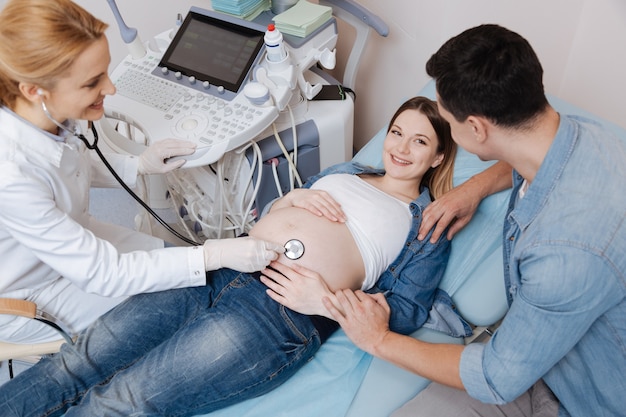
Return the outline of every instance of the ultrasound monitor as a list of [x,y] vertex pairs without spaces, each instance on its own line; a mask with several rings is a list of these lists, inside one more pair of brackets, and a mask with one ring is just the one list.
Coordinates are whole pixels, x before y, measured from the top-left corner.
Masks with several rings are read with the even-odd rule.
[[247,22],[238,23],[224,19],[196,12],[192,9],[185,19],[159,63],[159,67],[166,67],[171,71],[178,72],[187,77],[194,77],[199,82],[208,81],[211,85],[222,86],[227,90],[235,93],[239,92],[250,70],[256,61],[259,54],[264,45],[264,33],[263,29]]

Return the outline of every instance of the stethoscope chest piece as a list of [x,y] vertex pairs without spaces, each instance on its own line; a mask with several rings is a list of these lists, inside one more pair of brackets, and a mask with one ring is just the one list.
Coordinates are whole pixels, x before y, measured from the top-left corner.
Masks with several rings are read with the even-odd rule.
[[303,256],[305,248],[303,244],[300,240],[294,239],[290,239],[292,240],[287,241],[284,246],[285,250],[285,256],[292,260],[296,260]]

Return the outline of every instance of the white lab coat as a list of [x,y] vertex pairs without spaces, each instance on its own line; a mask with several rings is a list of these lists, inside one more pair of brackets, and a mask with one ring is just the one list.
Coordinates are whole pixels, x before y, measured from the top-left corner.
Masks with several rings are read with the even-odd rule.
[[[61,142],[4,108],[0,109],[0,296],[32,300],[77,332],[128,296],[133,294],[205,284],[204,261],[202,247],[181,247],[164,249],[162,240],[124,228],[99,222],[89,214],[89,186],[112,185],[111,178],[91,160],[91,153],[80,140],[72,136]],[[10,316],[0,316],[0,340],[24,342],[58,339],[52,332],[41,332],[36,336],[31,335],[33,324],[25,324],[27,320]],[[110,161],[122,178],[132,186],[136,180],[137,159],[113,154]]]

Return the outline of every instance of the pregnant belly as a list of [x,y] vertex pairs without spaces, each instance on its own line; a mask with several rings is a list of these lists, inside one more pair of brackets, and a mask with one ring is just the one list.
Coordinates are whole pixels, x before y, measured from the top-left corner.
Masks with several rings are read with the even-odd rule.
[[304,209],[293,207],[288,207],[271,211],[256,223],[249,233],[250,236],[284,245],[288,240],[297,239],[303,243],[305,250],[301,258],[294,260],[287,258],[283,253],[278,260],[287,265],[298,264],[321,274],[328,286],[333,290],[348,288],[356,289],[361,287],[364,276],[364,264],[359,250],[346,224],[331,221],[323,217],[319,217]]

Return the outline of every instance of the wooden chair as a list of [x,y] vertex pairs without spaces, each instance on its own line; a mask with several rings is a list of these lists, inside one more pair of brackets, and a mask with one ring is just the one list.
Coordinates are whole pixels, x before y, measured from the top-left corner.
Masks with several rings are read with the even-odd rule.
[[8,360],[10,378],[13,378],[13,359],[29,357],[40,357],[47,354],[58,352],[63,343],[73,343],[71,335],[64,325],[51,315],[37,308],[37,305],[33,302],[25,300],[6,298],[0,298],[0,314],[14,315],[24,317],[38,321],[52,328],[58,332],[60,336],[59,340],[49,342],[25,344],[20,344],[0,341],[0,361]]

